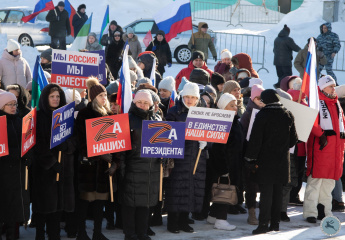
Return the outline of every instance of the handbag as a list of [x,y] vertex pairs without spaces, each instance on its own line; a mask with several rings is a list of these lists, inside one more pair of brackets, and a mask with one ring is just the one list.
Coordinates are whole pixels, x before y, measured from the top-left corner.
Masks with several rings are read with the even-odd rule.
[[216,203],[223,204],[236,205],[238,202],[237,189],[235,185],[230,185],[230,179],[228,175],[228,184],[224,184],[220,183],[220,176],[218,179],[218,183],[213,183],[212,188],[212,197],[211,202]]

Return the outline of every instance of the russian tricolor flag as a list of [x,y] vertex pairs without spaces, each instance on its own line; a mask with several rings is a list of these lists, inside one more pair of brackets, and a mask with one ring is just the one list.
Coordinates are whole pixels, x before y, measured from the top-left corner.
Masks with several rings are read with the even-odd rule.
[[26,23],[27,22],[35,23],[34,22],[36,17],[39,13],[47,11],[52,10],[55,8],[52,0],[39,0],[36,4],[34,10],[35,11],[31,14],[22,18],[21,20]]
[[177,0],[168,5],[164,8],[159,11],[154,17],[154,19],[159,29],[165,31],[165,38],[168,43],[172,38],[177,37],[177,34],[192,29],[192,22],[191,11],[190,0]]
[[71,31],[71,36],[75,37],[74,32],[74,28],[72,24],[72,22],[73,18],[76,13],[76,11],[73,6],[72,6],[68,0],[65,0],[65,9],[68,13],[69,15],[69,19]]
[[309,43],[307,59],[302,82],[301,92],[305,93],[308,97],[308,106],[319,111],[319,99],[317,81],[317,73],[316,52],[316,48],[314,38],[311,38]]

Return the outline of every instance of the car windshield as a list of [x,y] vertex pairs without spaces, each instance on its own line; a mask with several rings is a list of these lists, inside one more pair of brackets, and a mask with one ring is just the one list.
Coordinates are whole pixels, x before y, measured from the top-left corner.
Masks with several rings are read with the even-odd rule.
[[11,10],[7,18],[7,22],[10,23],[15,23],[20,22],[22,18],[24,15],[24,13],[20,11]]

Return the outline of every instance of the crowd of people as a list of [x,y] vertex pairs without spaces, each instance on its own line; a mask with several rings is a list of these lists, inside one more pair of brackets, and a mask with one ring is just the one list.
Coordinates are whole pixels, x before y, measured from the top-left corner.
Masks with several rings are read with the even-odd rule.
[[[50,83],[42,89],[38,105],[36,146],[21,158],[22,118],[30,111],[32,87],[30,66],[22,56],[19,43],[10,39],[0,61],[0,116],[6,116],[9,154],[0,158],[0,228],[8,240],[19,238],[19,229],[23,224],[36,229],[35,240],[60,240],[62,221],[68,238],[83,240],[91,239],[86,230],[86,219],[94,220],[92,240],[107,240],[102,231],[102,222],[105,217],[107,230],[122,229],[126,240],[148,240],[155,234],[151,227],[163,225],[163,215],[167,214],[167,230],[173,234],[194,232],[192,225],[195,221],[205,221],[220,230],[231,231],[236,229],[236,221],[228,223],[227,214],[248,214],[248,224],[257,226],[251,234],[260,234],[279,230],[279,222],[290,222],[287,212],[287,204],[303,206],[303,217],[310,223],[314,223],[326,216],[331,216],[333,211],[344,211],[342,178],[343,170],[345,128],[344,124],[345,90],[343,86],[336,87],[336,79],[329,75],[320,77],[318,84],[321,109],[307,143],[298,141],[294,116],[280,102],[281,97],[307,106],[305,93],[299,102],[302,79],[291,74],[291,55],[279,56],[285,39],[292,45],[290,51],[299,51],[295,64],[301,74],[306,61],[306,48],[301,49],[288,38],[289,30],[286,25],[278,37],[275,60],[279,81],[276,89],[264,89],[262,81],[252,65],[251,57],[245,53],[232,54],[227,48],[223,50],[213,71],[206,64],[208,47],[217,61],[215,49],[206,32],[208,27],[206,23],[199,23],[199,31],[189,45],[193,52],[190,63],[175,76],[163,77],[165,65],[172,66],[171,52],[163,31],[158,31],[154,40],[143,53],[138,39],[130,27],[125,33],[114,19],[109,26],[109,32],[101,37],[101,46],[95,33],[89,34],[85,51],[105,48],[108,78],[105,86],[91,75],[86,81],[87,89],[71,90],[50,82],[52,49],[41,52],[41,65]],[[186,140],[184,159],[141,158],[142,120],[185,122],[191,107],[215,108],[235,112],[229,138],[225,144]],[[105,116],[121,114],[121,107],[116,100],[119,85],[118,74],[122,61],[125,41],[131,46],[128,58],[133,99],[128,112],[132,150],[93,157],[87,156],[86,127],[85,120]],[[74,101],[76,108],[74,134],[67,141],[50,149],[52,111]],[[239,203],[232,205],[211,202],[212,183],[220,182],[235,185]],[[56,43],[63,44],[63,35],[55,35],[54,21],[64,21],[63,4],[59,3],[54,12],[48,12],[47,19],[51,19],[50,33],[52,37],[52,48],[57,48]],[[319,49],[318,60],[329,70],[329,57],[340,49],[328,51],[326,47]],[[159,201],[160,164],[164,165],[163,201]],[[259,110],[248,139],[247,135],[253,110]],[[304,202],[300,200],[299,194],[303,181],[307,181]],[[150,78],[152,68],[156,68],[156,86],[152,85]],[[77,10],[86,22],[85,11],[86,7],[83,3]],[[29,187],[25,190],[25,168],[29,169]],[[109,176],[112,176],[114,202],[111,202]],[[256,215],[257,193],[260,193],[259,216]],[[200,148],[200,156],[195,176],[193,170]],[[331,31],[330,24],[325,24],[326,32],[322,26],[323,35]],[[65,34],[69,34],[69,25],[65,24]],[[77,17],[73,21],[77,26],[81,20]],[[322,44],[322,36],[317,38],[318,45]],[[174,92],[178,93],[175,100],[171,98]],[[285,65],[282,57],[289,58]]]

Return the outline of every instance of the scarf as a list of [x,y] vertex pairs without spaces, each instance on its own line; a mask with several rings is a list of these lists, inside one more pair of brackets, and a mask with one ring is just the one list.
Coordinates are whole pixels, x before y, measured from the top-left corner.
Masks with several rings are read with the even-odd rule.
[[[324,100],[320,100],[320,125],[323,130],[333,130],[334,132],[334,125],[333,127],[331,116],[327,106]],[[338,118],[339,124],[340,136],[344,136],[345,135],[343,119],[343,111],[340,105],[339,101],[337,101],[337,105],[339,114]]]

